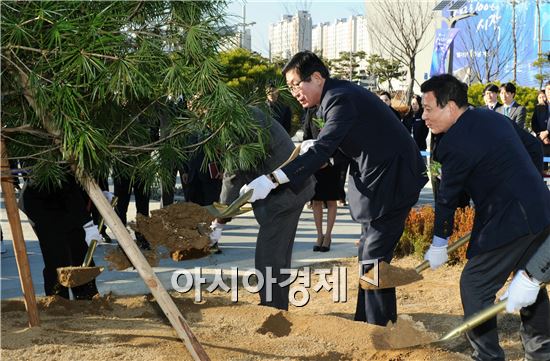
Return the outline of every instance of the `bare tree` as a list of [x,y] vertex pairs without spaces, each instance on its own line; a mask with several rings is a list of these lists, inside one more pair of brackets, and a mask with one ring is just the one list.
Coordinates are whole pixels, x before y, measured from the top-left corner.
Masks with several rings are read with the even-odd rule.
[[512,6],[512,30],[513,52],[513,81],[516,82],[517,78],[517,70],[516,70],[518,65],[517,58],[517,44],[516,23],[516,2],[515,0],[511,0]]
[[377,1],[367,1],[368,29],[373,47],[384,57],[392,57],[409,70],[409,81],[407,89],[407,104],[413,95],[413,90],[416,67],[416,55],[429,44],[430,40],[425,35],[428,28],[432,22],[433,16],[433,2],[423,1],[396,0],[391,2]]
[[467,22],[461,30],[461,34],[458,38],[462,43],[462,48],[466,49],[463,55],[468,61],[467,69],[469,73],[468,82],[473,82],[478,81],[487,83],[492,81],[501,79],[508,74],[506,66],[512,59],[514,54],[513,46],[506,46],[506,44],[511,45],[511,41],[512,33],[502,30],[500,24],[496,24],[493,31],[486,31],[479,29],[471,22]]

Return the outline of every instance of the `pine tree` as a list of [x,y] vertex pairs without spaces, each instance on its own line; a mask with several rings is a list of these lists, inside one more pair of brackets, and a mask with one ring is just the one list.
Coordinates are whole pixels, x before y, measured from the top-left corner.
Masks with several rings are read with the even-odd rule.
[[[107,2],[85,1],[1,2],[2,124],[2,138],[7,141],[9,158],[20,160],[35,182],[42,185],[59,184],[69,164],[79,175],[88,174],[94,177],[104,177],[111,172],[126,172],[150,185],[156,180],[169,183],[170,169],[198,148],[203,146],[207,161],[217,159],[225,169],[250,168],[264,155],[265,132],[253,125],[247,106],[240,96],[229,88],[222,79],[223,71],[217,56],[221,36],[218,31],[223,25],[225,1],[119,1]],[[158,138],[158,128],[161,117],[169,123]],[[186,109],[175,101],[182,97],[190,106]]]

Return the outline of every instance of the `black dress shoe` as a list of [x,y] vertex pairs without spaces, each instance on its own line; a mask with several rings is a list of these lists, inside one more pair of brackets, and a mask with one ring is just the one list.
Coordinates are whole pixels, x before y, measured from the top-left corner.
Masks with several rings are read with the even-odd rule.
[[322,247],[318,245],[316,245],[313,247],[313,251],[315,252],[319,252],[320,251]]
[[151,247],[149,243],[143,235],[139,233],[136,233],[136,243],[141,250],[147,250],[145,251],[151,250]]
[[328,252],[330,250],[330,246],[326,247],[325,246],[321,246],[319,250],[321,252]]

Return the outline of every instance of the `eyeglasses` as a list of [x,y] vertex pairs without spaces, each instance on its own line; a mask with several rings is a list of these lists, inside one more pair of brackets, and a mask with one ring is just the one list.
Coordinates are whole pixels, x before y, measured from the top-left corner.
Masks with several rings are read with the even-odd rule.
[[302,83],[311,81],[311,76],[308,76],[297,83],[295,84],[287,84],[289,91],[294,94],[295,93],[299,90],[303,89],[302,88]]

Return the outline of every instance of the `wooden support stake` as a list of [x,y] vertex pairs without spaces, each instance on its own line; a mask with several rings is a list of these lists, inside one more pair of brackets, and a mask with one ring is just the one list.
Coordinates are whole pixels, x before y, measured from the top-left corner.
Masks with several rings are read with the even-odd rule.
[[5,141],[3,137],[0,143],[1,155],[1,167],[2,171],[1,184],[6,210],[12,234],[14,251],[27,313],[30,327],[38,327],[40,324],[33,284],[30,269],[19,213],[16,200],[14,186],[10,175],[10,167],[7,158],[7,153],[5,145]]
[[94,180],[82,180],[85,189],[106,223],[115,235],[118,242],[125,252],[132,264],[136,269],[143,280],[148,287],[178,335],[183,342],[193,358],[201,361],[210,360],[202,346],[192,332],[186,321],[181,314],[171,297],[165,289],[132,238],[128,231],[103,194],[102,191]]

